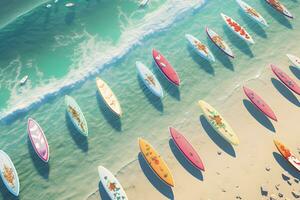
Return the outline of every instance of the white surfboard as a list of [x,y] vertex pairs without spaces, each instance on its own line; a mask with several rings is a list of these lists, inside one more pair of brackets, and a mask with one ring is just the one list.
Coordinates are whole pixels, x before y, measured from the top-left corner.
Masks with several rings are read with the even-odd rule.
[[98,169],[100,180],[105,190],[109,196],[112,200],[128,200],[128,199],[125,192],[123,188],[119,182],[113,174],[103,166],[99,166]]
[[136,63],[136,67],[138,71],[138,73],[143,82],[150,91],[156,96],[160,98],[163,98],[163,90],[160,83],[159,82],[153,73],[142,63],[138,61]]
[[297,57],[297,56],[290,54],[286,54],[289,59],[293,64],[293,65],[299,69],[300,69],[300,58]]

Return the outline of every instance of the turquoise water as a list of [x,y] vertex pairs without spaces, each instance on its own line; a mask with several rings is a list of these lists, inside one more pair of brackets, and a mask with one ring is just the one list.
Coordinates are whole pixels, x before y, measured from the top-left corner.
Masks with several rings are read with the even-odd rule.
[[[286,19],[267,6],[263,0],[257,0],[249,2],[257,8],[270,24],[270,28],[263,28],[250,20],[241,12],[234,1],[212,0],[201,6],[201,0],[152,0],[149,6],[144,9],[138,8],[137,1],[106,0],[100,1],[76,1],[76,6],[70,9],[63,6],[66,1],[61,1],[48,10],[42,5],[30,10],[27,5],[36,6],[36,2],[9,10],[17,13],[30,11],[14,20],[8,18],[3,24],[12,21],[0,30],[0,76],[0,91],[1,133],[0,147],[10,155],[18,171],[21,185],[20,199],[84,199],[98,187],[97,166],[101,164],[115,172],[137,158],[137,138],[141,136],[158,146],[167,141],[168,136],[167,127],[171,125],[178,127],[188,124],[198,125],[199,114],[196,102],[201,98],[214,100],[210,93],[220,90],[220,97],[226,98],[229,94],[223,94],[221,87],[235,88],[240,81],[254,77],[268,63],[282,60],[287,50],[300,55],[296,42],[300,39],[299,29],[300,21],[297,17],[291,22]],[[50,147],[50,160],[49,165],[42,164],[33,151],[26,134],[26,123],[28,116],[36,119],[45,131]],[[67,94],[73,96],[81,107],[87,120],[89,128],[89,139],[84,139],[77,133],[66,116],[63,96]],[[116,119],[106,108],[97,93],[95,82],[95,76],[100,76],[108,83],[119,98],[124,114],[121,120]],[[142,61],[156,73],[165,91],[165,97],[161,101],[152,96],[138,79],[135,64],[137,60]],[[173,64],[182,79],[182,86],[178,89],[170,85],[153,65],[151,54],[152,47],[160,50]],[[220,11],[226,13],[245,26],[256,42],[254,46],[248,46],[228,31],[219,15]],[[184,37],[185,33],[191,33],[207,44],[218,59],[213,65],[203,61],[188,47]],[[230,60],[211,44],[204,31],[207,25],[223,36],[233,49],[237,59]],[[297,2],[285,0],[285,4],[296,16],[300,9]],[[17,81],[28,73],[30,79],[25,86],[19,87]],[[12,198],[1,184],[0,199]]]

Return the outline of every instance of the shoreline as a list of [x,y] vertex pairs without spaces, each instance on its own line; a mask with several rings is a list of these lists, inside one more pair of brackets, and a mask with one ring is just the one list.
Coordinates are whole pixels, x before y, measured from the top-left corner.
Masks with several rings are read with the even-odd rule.
[[[155,147],[165,160],[173,173],[175,181],[175,187],[171,189],[163,184],[140,157],[118,170],[116,176],[124,187],[129,199],[168,199],[193,199],[197,198],[204,199],[219,199],[223,198],[232,199],[238,198],[247,199],[266,199],[272,195],[282,194],[287,198],[293,199],[291,191],[300,185],[296,182],[300,177],[278,153],[272,139],[279,139],[290,148],[295,155],[299,156],[297,143],[297,135],[290,124],[296,124],[300,116],[295,109],[300,106],[300,101],[298,106],[293,104],[281,94],[283,92],[276,89],[278,81],[270,81],[276,79],[269,68],[265,67],[245,81],[240,83],[240,86],[228,87],[226,91],[233,91],[228,96],[215,99],[216,93],[209,94],[207,99],[214,99],[213,101],[206,100],[217,109],[232,126],[241,141],[240,145],[233,148],[220,137],[213,132],[208,124],[202,119],[200,110],[194,106],[190,106],[195,110],[192,116],[200,116],[200,122],[195,123],[193,117],[191,121],[185,120],[184,124],[175,128],[185,135],[194,146],[206,165],[206,171],[200,173],[192,167],[179,151],[172,147],[170,141],[166,141],[163,145]],[[247,101],[242,89],[243,84],[253,89],[270,105],[277,114],[279,121],[274,123],[263,115]],[[101,199],[99,189],[87,196],[87,200]],[[288,170],[292,185],[283,180],[280,175]],[[299,81],[289,69],[280,67],[299,83]],[[268,190],[268,196],[261,196],[261,186]],[[280,66],[287,66],[288,60],[286,59]],[[290,91],[285,86],[280,88],[286,92]],[[275,185],[280,185],[278,191]],[[283,119],[290,119],[289,123]],[[137,156],[139,151],[137,146]],[[249,180],[245,181],[246,176]]]

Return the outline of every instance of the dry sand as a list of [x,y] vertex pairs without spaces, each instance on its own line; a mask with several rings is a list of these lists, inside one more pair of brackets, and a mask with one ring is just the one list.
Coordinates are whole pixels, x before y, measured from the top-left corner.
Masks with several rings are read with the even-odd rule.
[[[290,91],[275,78],[270,69],[266,68],[259,78],[245,82],[246,86],[254,90],[271,106],[278,118],[278,123],[268,119],[249,102],[243,92],[242,87],[238,87],[226,101],[220,103],[213,99],[204,99],[218,110],[231,125],[240,139],[240,146],[232,147],[215,132],[211,128],[201,115],[202,113],[195,102],[195,114],[191,114],[191,120],[176,128],[187,137],[199,153],[203,160],[206,168],[206,172],[201,172],[190,165],[176,148],[167,141],[162,145],[156,148],[167,163],[173,174],[175,181],[175,188],[170,188],[161,182],[138,154],[139,150],[137,144],[137,160],[118,172],[117,177],[124,187],[129,199],[134,200],[161,200],[165,199],[188,200],[220,200],[243,199],[252,200],[269,199],[272,194],[278,199],[296,199],[291,193],[293,189],[299,191],[300,184],[295,181],[300,180],[300,173],[295,171],[281,156],[273,143],[273,139],[277,138],[285,144],[299,157],[300,140],[298,127],[300,116],[299,108],[300,104],[298,96]],[[106,199],[105,191],[100,193],[97,191],[87,199]],[[283,180],[282,175],[285,171],[289,174],[291,186],[287,181]],[[288,68],[282,68],[299,83],[299,81]],[[268,196],[263,196],[261,192],[261,185],[268,191]],[[284,196],[281,198],[277,197],[280,192]],[[299,77],[300,71],[295,71]]]

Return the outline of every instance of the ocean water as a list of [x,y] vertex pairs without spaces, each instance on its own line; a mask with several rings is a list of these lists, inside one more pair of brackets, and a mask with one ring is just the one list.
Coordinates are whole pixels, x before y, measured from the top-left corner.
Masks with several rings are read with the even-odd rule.
[[[221,107],[224,100],[229,97],[231,92],[249,79],[257,78],[269,62],[281,63],[288,51],[300,55],[300,50],[296,42],[300,39],[300,21],[297,17],[300,7],[297,1],[281,0],[295,16],[295,20],[288,20],[273,10],[262,0],[249,1],[266,19],[271,24],[269,28],[262,27],[245,16],[233,0],[152,0],[146,8],[139,8],[136,0],[113,0],[89,1],[77,0],[74,8],[64,8],[65,1],[60,1],[49,9],[35,0],[19,4],[15,1],[5,4],[0,32],[0,96],[0,136],[0,147],[10,155],[19,174],[21,188],[20,199],[84,199],[98,188],[97,166],[101,164],[115,173],[136,159],[138,151],[137,138],[142,136],[156,146],[166,143],[169,136],[167,126],[183,127],[188,123],[198,125],[199,113],[196,102],[201,98],[213,101],[216,107]],[[43,128],[50,146],[50,158],[49,165],[42,164],[33,151],[26,132],[27,117],[33,117]],[[89,136],[86,140],[78,134],[67,117],[63,100],[66,94],[73,96],[77,101],[85,115],[89,128]],[[135,66],[135,61],[142,61],[157,75],[165,91],[165,97],[161,100],[154,98],[138,78]],[[124,114],[121,119],[115,118],[104,105],[97,92],[95,81],[97,75],[110,85],[120,101]],[[182,85],[178,88],[173,86],[162,76],[153,63],[151,54],[152,48],[156,48],[168,58],[181,77]],[[249,46],[232,34],[225,26],[220,16],[220,12],[229,15],[245,26],[257,44]],[[208,45],[218,60],[215,64],[208,64],[189,48],[184,37],[186,33],[192,34]],[[236,58],[232,60],[223,55],[208,39],[205,32],[206,25],[224,37],[234,51]],[[0,200],[13,198],[0,183]],[[26,86],[20,87],[18,82],[26,74],[30,75]]]

